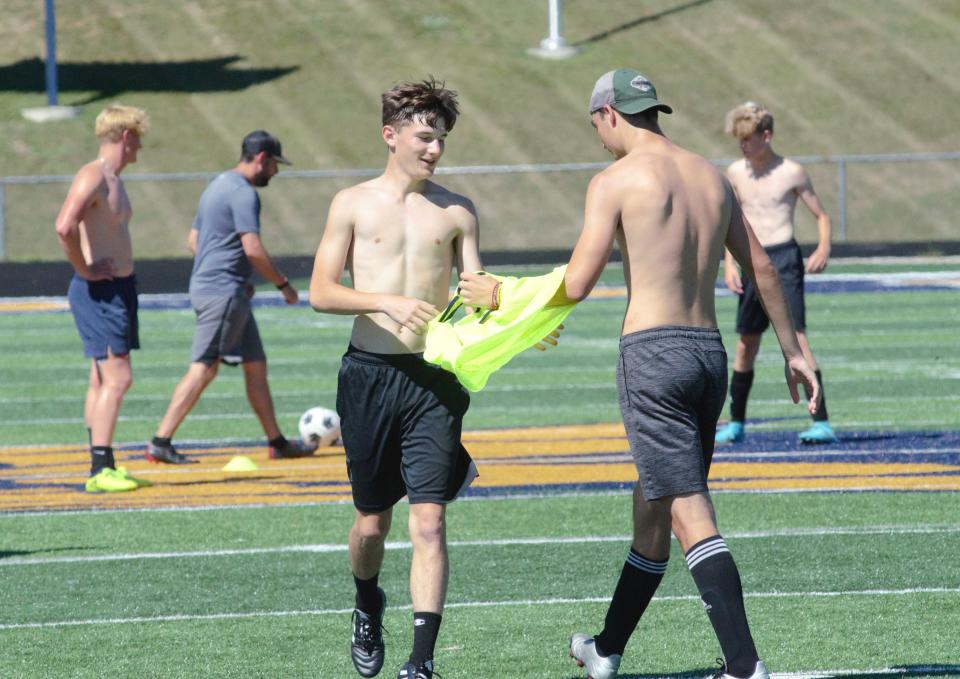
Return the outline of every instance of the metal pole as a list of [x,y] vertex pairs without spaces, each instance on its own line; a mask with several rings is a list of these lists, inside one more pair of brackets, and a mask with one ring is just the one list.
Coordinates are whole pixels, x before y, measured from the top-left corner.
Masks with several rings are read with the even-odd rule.
[[5,199],[5,184],[0,182],[0,261],[4,261],[6,258],[5,242],[6,228],[6,215],[5,208],[6,204]]
[[838,210],[839,214],[838,239],[841,242],[845,242],[847,238],[847,211],[846,188],[846,162],[843,160],[839,160],[837,165],[838,169]]
[[58,102],[58,94],[56,48],[56,29],[54,0],[45,0],[46,50],[45,77],[48,106],[56,106]]
[[[549,36],[547,41],[550,47],[554,47],[558,46],[564,42],[562,37],[562,17],[561,0],[549,0],[548,14]],[[545,44],[544,47],[549,47]]]
[[528,49],[529,54],[543,58],[560,59],[570,57],[577,53],[578,49],[568,44],[562,35],[562,0],[548,0],[548,37],[541,41],[538,48]]

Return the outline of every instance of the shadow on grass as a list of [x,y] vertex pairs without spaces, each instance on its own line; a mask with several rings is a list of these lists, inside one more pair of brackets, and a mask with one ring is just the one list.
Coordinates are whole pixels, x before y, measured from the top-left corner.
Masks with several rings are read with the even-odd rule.
[[85,551],[98,548],[98,547],[85,546],[81,547],[56,547],[44,549],[30,550],[8,550],[0,551],[0,560],[13,557],[19,557],[30,556],[40,554],[44,554],[75,551]]
[[[233,64],[244,59],[239,55],[229,55],[216,58],[158,62],[66,62],[58,64],[58,87],[60,92],[91,93],[68,104],[80,106],[129,92],[182,92],[187,93],[240,91],[258,84],[281,78],[299,69],[298,65],[283,67],[259,68],[228,68]],[[0,91],[41,93],[45,91],[44,61],[33,57],[0,67]]]
[[572,45],[580,47],[588,44],[602,41],[614,35],[631,29],[646,23],[650,23],[671,15],[685,11],[692,8],[707,4],[714,0],[690,0],[690,1],[682,3],[655,13],[650,13],[636,19],[621,24],[609,29],[572,43]]

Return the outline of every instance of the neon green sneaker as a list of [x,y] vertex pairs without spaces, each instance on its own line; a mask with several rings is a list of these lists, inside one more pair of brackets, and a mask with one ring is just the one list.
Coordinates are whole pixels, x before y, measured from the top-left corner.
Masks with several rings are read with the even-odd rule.
[[116,471],[123,476],[137,483],[137,487],[149,487],[154,485],[151,481],[143,479],[130,475],[126,468],[118,465]]
[[134,490],[139,487],[137,482],[123,474],[118,470],[108,468],[104,468],[95,475],[90,477],[86,483],[86,491],[91,493],[104,492],[121,492]]

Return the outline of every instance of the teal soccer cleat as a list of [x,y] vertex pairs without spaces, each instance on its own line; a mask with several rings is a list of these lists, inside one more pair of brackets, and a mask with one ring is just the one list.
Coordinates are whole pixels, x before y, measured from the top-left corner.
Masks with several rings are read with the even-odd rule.
[[715,442],[720,444],[737,443],[743,441],[745,437],[745,432],[744,423],[739,421],[731,421],[716,433]]
[[838,442],[838,439],[833,429],[827,421],[814,421],[810,428],[798,434],[800,442],[806,444],[825,444]]

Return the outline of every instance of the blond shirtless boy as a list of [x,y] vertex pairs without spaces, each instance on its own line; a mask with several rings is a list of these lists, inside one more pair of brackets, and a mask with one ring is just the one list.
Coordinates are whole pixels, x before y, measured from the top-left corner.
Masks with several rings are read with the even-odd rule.
[[[703,158],[673,144],[658,127],[658,111],[671,113],[648,78],[631,68],[604,73],[595,84],[588,110],[600,140],[617,161],[592,178],[587,193],[583,230],[566,270],[562,303],[585,300],[599,278],[616,241],[622,254],[628,297],[621,338],[617,378],[624,424],[640,480],[634,492],[634,536],[600,634],[594,637],[579,633],[571,637],[570,654],[592,679],[615,678],[626,644],[667,569],[671,529],[676,534],[721,646],[726,664],[717,676],[764,679],[769,675],[757,654],[746,619],[738,570],[717,528],[707,483],[716,426],[726,391],[726,356],[715,319],[714,284],[725,245],[756,282],[783,350],[788,388],[795,403],[799,400],[798,382],[810,391],[809,410],[816,408],[818,394],[814,374],[803,358],[774,268],[742,215],[730,184]],[[467,274],[461,277],[461,299],[467,304],[480,304],[490,293],[484,277]]]
[[[376,676],[383,664],[384,649],[381,626],[386,599],[378,580],[394,505],[406,494],[410,503],[409,530],[413,548],[410,578],[414,623],[413,651],[397,676],[402,679],[429,679],[433,673],[433,653],[449,581],[444,508],[477,473],[460,440],[462,420],[470,399],[452,374],[422,360],[427,323],[446,305],[452,270],[480,271],[477,218],[472,202],[430,181],[458,115],[456,94],[433,80],[397,85],[382,96],[382,136],[389,154],[383,175],[340,192],[333,199],[316,257],[310,288],[310,303],[316,311],[355,315],[351,339],[339,371],[337,404],[355,508],[355,520],[349,535],[349,558],[357,589],[351,652],[355,668],[364,677]],[[344,268],[350,272],[352,287],[340,284]]]
[[56,221],[56,232],[61,246],[74,271],[68,294],[71,310],[84,347],[84,355],[92,360],[84,413],[90,439],[91,474],[86,484],[87,492],[112,492],[133,490],[144,484],[115,466],[112,441],[122,401],[132,382],[130,351],[139,348],[136,284],[129,225],[133,209],[119,175],[125,166],[136,161],[142,138],[149,129],[149,118],[142,109],[114,104],[106,108],[96,117],[95,132],[100,142],[98,157],[81,168],[74,178]]
[[[810,348],[805,328],[804,273],[819,273],[826,268],[831,249],[831,221],[814,190],[808,174],[799,163],[779,155],[772,149],[773,118],[769,111],[752,101],[729,111],[725,130],[739,141],[743,158],[731,164],[725,173],[736,191],[744,213],[761,244],[778,270],[797,333],[797,338],[806,360],[813,367],[822,392],[822,376]],[[746,405],[754,376],[754,368],[763,333],[769,325],[768,318],[757,296],[756,288],[749,276],[743,278],[732,256],[728,251],[725,256],[724,279],[728,288],[739,296],[736,328],[739,335],[730,385],[730,422],[717,433],[717,443],[732,443],[744,440]],[[794,237],[794,215],[798,197],[816,218],[819,236],[818,246],[808,258],[805,268],[800,249]],[[814,414],[812,426],[798,434],[802,443],[830,443],[838,440],[829,422],[825,399],[821,396],[820,406]]]

